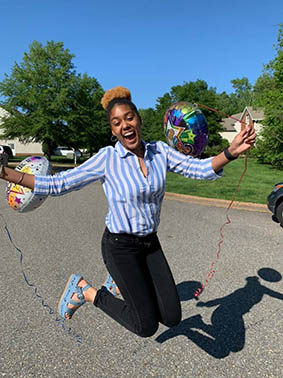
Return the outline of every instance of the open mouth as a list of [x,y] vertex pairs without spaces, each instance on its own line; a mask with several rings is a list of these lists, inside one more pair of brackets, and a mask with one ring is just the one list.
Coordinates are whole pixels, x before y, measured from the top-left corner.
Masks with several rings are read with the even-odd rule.
[[126,133],[125,133],[123,137],[127,140],[130,141],[134,140],[136,136],[136,132],[134,131],[130,131]]

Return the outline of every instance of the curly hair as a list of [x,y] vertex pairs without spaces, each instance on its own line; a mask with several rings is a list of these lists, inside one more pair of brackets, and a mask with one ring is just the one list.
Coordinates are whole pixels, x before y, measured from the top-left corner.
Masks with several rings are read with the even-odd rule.
[[109,103],[114,99],[126,98],[127,99],[130,101],[131,101],[131,94],[129,90],[129,89],[126,88],[121,86],[117,86],[113,88],[108,90],[104,93],[104,95],[101,100],[101,103],[104,109],[107,110]]
[[115,105],[128,105],[133,112],[136,113],[141,122],[141,118],[136,106],[131,100],[131,95],[130,90],[126,88],[121,86],[117,86],[113,88],[108,90],[107,90],[101,100],[102,107],[106,110],[107,114],[107,118],[109,122],[110,120],[110,115],[111,111]]

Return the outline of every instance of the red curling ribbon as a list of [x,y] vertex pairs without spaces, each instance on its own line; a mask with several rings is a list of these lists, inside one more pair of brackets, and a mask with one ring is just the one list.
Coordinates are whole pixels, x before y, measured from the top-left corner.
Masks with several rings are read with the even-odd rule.
[[[245,157],[245,162],[244,169],[241,175],[237,185],[231,201],[226,209],[226,221],[221,226],[219,231],[220,235],[220,239],[218,243],[216,257],[215,261],[210,264],[209,271],[207,278],[195,292],[194,295],[197,298],[203,291],[210,281],[214,275],[215,271],[214,267],[219,259],[220,258],[221,248],[224,238],[223,230],[225,226],[231,224],[231,221],[228,215],[229,211],[233,204],[237,195],[239,188],[247,170],[247,163],[249,155],[249,149]],[[200,107],[206,108],[206,109],[217,113],[222,114],[229,118],[233,119],[239,122],[245,126],[247,125],[247,123],[227,114],[202,104],[196,104]],[[251,119],[249,119],[249,125],[253,128],[253,123]]]
[[198,103],[197,105],[200,107],[201,107],[214,112],[225,115],[225,116],[241,123],[242,124],[246,126],[247,124],[246,122],[239,120],[239,119],[227,114],[223,112],[207,106],[207,105],[202,104]]

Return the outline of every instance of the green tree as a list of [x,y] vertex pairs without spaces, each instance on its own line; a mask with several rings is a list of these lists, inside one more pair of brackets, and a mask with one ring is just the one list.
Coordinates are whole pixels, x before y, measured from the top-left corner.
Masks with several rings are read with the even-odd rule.
[[255,83],[253,90],[254,96],[254,105],[257,107],[264,107],[268,98],[270,91],[271,91],[276,88],[276,81],[274,77],[268,72],[263,72],[263,74],[259,77]]
[[253,104],[253,88],[248,79],[248,78],[244,77],[242,79],[238,78],[231,80],[232,85],[235,91],[235,92],[230,95],[232,102],[235,106],[235,112],[239,112],[243,111],[246,106],[252,106]]
[[277,55],[274,59],[265,66],[265,73],[270,76],[269,85],[260,99],[260,103],[264,108],[265,118],[263,122],[263,128],[258,139],[255,153],[259,161],[270,164],[278,168],[283,169],[283,88],[283,24],[281,24],[279,28],[278,37],[278,43],[276,47]]
[[96,151],[110,142],[111,131],[106,118],[105,113],[100,102],[104,92],[101,86],[96,79],[85,74],[83,75],[78,75],[75,79],[71,91],[73,100],[70,107],[69,128],[70,132],[69,139],[74,147],[78,148],[83,147],[87,147],[91,155]]
[[6,74],[4,79],[0,84],[0,93],[5,99],[1,105],[11,115],[4,120],[3,126],[6,139],[18,137],[21,141],[28,142],[33,141],[43,143],[46,148],[46,153],[49,159],[54,147],[58,144],[68,144],[68,121],[70,114],[70,108],[71,96],[70,91],[76,75],[74,66],[72,62],[74,55],[70,53],[68,49],[64,49],[63,42],[48,41],[45,47],[40,42],[34,41],[30,46],[29,52],[25,53],[21,63],[15,63],[12,69],[10,76]]
[[164,141],[166,140],[164,130],[163,121],[162,117],[158,117],[157,111],[152,108],[147,108],[149,109],[139,109],[139,112],[141,116],[142,120],[142,138],[147,142],[159,140],[163,140]]
[[171,104],[176,101],[172,98],[172,97],[171,93],[166,93],[161,97],[157,98],[156,111],[156,123],[159,127],[160,133],[162,133],[162,137],[160,139],[164,141],[166,141],[165,133],[164,128],[164,117],[166,112]]
[[220,132],[222,130],[220,120],[221,122],[221,115],[202,107],[201,104],[214,108],[217,106],[217,96],[215,88],[209,88],[206,82],[202,80],[198,80],[194,82],[186,82],[182,85],[173,86],[170,91],[157,99],[156,109],[145,109],[141,111],[141,113],[143,120],[143,136],[145,140],[166,140],[164,130],[163,121],[165,113],[172,103],[180,101],[185,101],[191,103],[197,103],[207,120],[208,124],[209,138],[208,144],[202,156],[214,155],[223,150],[224,147],[228,145],[227,141],[222,139]]
[[223,93],[217,94],[216,102],[217,106],[216,109],[217,109],[221,112],[223,117],[227,115],[232,115],[236,113],[242,112],[244,108],[243,108],[239,110],[239,106],[238,102],[236,98],[233,94],[229,95],[225,92],[221,92]]

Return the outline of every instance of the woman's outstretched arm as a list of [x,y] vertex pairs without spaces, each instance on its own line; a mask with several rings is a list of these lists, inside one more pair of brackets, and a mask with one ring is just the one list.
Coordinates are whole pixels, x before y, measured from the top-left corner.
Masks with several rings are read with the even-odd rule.
[[27,187],[33,190],[34,188],[34,175],[25,173],[18,171],[15,170],[11,168],[6,167],[2,167],[2,172],[0,176],[0,178],[13,183],[18,184],[22,186]]

